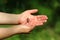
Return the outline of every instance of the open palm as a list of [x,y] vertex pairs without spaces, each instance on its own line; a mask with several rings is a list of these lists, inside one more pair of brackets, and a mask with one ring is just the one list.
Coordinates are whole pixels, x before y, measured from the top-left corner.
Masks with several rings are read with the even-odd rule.
[[[37,26],[42,25],[43,25],[43,23],[47,22],[48,17],[45,15],[39,15],[35,16],[31,15],[31,13],[35,13],[39,10],[33,9],[35,10],[28,10],[22,13],[20,17],[20,23],[22,24],[16,26],[20,26],[15,28],[19,31],[17,32],[21,31],[21,33],[25,33],[29,32],[34,28]],[[22,26],[21,27],[21,25],[22,25]]]

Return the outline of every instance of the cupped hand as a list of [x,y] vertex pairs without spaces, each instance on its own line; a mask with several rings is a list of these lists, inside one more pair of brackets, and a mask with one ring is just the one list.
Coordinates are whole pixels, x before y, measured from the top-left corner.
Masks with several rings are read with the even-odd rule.
[[24,22],[19,25],[18,24],[16,28],[15,28],[17,32],[18,30],[18,33],[28,33],[32,30],[37,26],[41,26],[42,25],[46,22],[47,22],[48,17],[45,15],[41,15],[33,16],[29,15],[31,16],[27,17],[25,24]]
[[21,14],[19,16],[19,21],[20,25],[16,25],[18,26],[15,28],[17,32],[18,30],[18,33],[28,33],[29,32],[37,26],[43,25],[46,21],[47,22],[48,17],[45,15],[39,15],[35,16],[31,14],[34,13],[35,13],[39,10],[36,9],[32,9],[34,10],[29,10],[25,11]]

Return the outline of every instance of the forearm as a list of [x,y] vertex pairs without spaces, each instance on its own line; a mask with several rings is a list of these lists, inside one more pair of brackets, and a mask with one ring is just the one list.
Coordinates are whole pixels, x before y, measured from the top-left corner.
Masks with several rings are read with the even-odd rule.
[[18,24],[18,15],[16,14],[11,14],[0,12],[0,24]]
[[0,39],[6,38],[15,34],[20,33],[27,32],[28,30],[29,29],[24,29],[28,26],[20,25],[16,25],[12,26],[8,28],[0,28]]
[[0,28],[0,39],[2,39],[10,36],[14,34],[15,34],[14,31],[10,28]]

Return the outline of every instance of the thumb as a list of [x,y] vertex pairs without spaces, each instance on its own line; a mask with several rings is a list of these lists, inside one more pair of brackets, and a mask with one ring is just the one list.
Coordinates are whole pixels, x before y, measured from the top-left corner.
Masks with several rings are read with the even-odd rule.
[[37,9],[33,9],[31,10],[27,10],[24,12],[22,13],[27,14],[33,14],[39,11]]

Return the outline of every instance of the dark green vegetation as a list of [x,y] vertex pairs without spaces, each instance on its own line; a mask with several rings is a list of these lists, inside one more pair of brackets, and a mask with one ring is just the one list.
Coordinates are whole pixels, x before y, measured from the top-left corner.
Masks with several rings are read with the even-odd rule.
[[[1,12],[14,13],[18,14],[19,13],[23,12],[25,10],[30,9],[34,9],[34,8],[39,10],[39,12],[35,15],[41,14],[49,16],[47,17],[49,18],[47,23],[45,23],[45,25],[39,27],[39,26],[34,29],[30,34],[21,34],[15,35],[9,38],[8,38],[4,40],[60,40],[60,0],[0,0],[0,10]],[[2,27],[8,27],[12,25],[10,25],[0,25]]]

